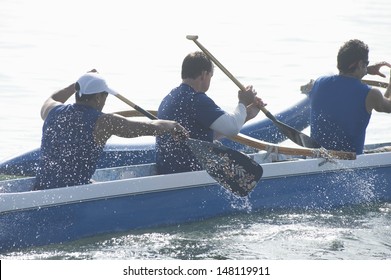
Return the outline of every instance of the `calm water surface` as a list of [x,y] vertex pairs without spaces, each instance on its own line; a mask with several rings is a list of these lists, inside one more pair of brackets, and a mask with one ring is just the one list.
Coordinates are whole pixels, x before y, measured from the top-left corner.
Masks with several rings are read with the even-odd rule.
[[[370,62],[386,60],[391,62],[391,38],[389,34],[391,23],[391,3],[387,0],[363,1],[308,1],[302,0],[273,3],[258,1],[226,1],[223,6],[219,1],[157,1],[152,0],[132,2],[115,0],[109,1],[56,1],[0,0],[0,132],[0,160],[39,146],[42,122],[39,116],[40,106],[50,93],[72,83],[84,72],[96,67],[117,90],[143,108],[156,109],[164,95],[180,83],[180,66],[183,58],[188,52],[198,50],[194,43],[185,39],[187,34],[197,34],[201,43],[207,48],[244,84],[252,84],[267,104],[270,112],[276,113],[302,99],[298,87],[319,75],[336,73],[336,56],[339,46],[348,39],[358,38],[370,45]],[[391,205],[387,203],[332,211],[276,212],[260,212],[222,217],[185,225],[124,233],[120,235],[101,236],[68,244],[43,247],[0,255],[4,259],[304,259],[391,259]],[[216,68],[209,94],[226,110],[233,109],[236,103],[237,87]],[[367,143],[390,141],[391,116],[374,113],[368,129]],[[106,113],[128,109],[125,104],[111,97],[105,108]],[[389,71],[384,69],[387,79],[375,78],[388,82]],[[113,138],[113,142],[128,140]]]

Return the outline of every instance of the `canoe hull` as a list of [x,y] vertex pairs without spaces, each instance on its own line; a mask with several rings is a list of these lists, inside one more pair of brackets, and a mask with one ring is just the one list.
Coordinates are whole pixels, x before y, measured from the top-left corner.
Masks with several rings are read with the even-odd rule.
[[186,223],[234,213],[245,212],[289,210],[332,209],[357,205],[391,201],[391,153],[361,156],[356,161],[341,161],[337,163],[324,162],[320,159],[300,160],[292,162],[263,163],[264,176],[248,198],[237,198],[220,186],[204,171],[166,175],[130,178],[98,183],[90,185],[30,192],[6,193],[0,194],[0,251],[65,242],[103,234],[122,233],[132,230],[149,228]]

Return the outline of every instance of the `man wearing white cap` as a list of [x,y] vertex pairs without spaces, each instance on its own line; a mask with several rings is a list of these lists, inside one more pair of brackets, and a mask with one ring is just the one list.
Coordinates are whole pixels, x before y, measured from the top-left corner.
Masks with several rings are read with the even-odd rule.
[[[37,171],[35,189],[38,190],[88,184],[96,168],[97,162],[108,139],[113,135],[129,138],[147,135],[158,135],[169,133],[187,137],[187,131],[176,122],[163,120],[141,121],[132,121],[117,115],[101,113],[108,94],[117,94],[95,70],[79,77],[77,82],[51,95],[44,103],[41,109],[41,116],[44,121],[41,144],[41,154]],[[67,105],[63,104],[73,95],[75,95],[76,103]]]

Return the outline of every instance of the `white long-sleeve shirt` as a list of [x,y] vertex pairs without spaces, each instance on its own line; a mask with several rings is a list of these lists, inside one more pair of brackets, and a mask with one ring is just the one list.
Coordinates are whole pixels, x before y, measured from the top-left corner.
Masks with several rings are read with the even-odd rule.
[[247,115],[246,107],[242,103],[238,103],[233,113],[226,113],[222,115],[218,118],[211,124],[210,128],[215,131],[215,139],[224,136],[229,137],[238,134],[245,122]]

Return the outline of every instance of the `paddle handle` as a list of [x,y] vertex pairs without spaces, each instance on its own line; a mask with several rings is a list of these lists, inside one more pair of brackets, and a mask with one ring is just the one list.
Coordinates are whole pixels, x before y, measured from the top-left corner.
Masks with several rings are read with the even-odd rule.
[[[187,36],[187,39],[192,40],[218,67],[222,70],[225,75],[231,79],[238,87],[241,91],[245,91],[246,89],[244,85],[227,69],[210,53],[201,43],[197,40],[198,36]],[[276,119],[266,108],[262,106],[260,109],[268,118],[274,121],[276,121]]]
[[233,82],[238,86],[240,90],[244,91],[246,90],[243,84],[240,83],[239,80],[236,79],[229,71],[229,70],[224,67],[201,43],[199,43],[197,39],[193,38],[190,40],[193,40],[196,45],[215,63]]

